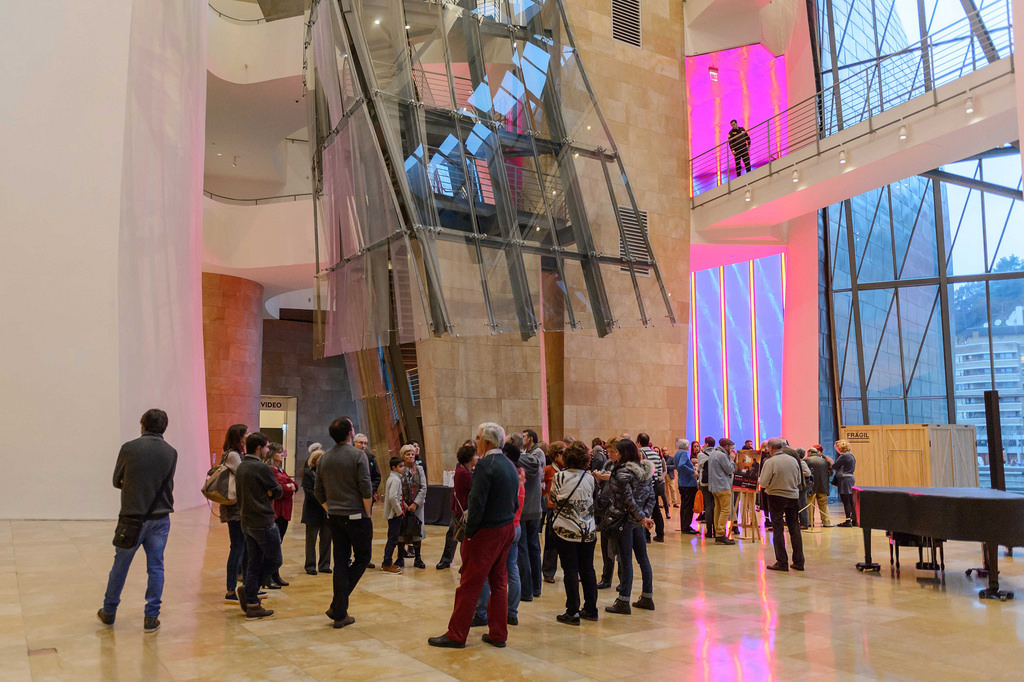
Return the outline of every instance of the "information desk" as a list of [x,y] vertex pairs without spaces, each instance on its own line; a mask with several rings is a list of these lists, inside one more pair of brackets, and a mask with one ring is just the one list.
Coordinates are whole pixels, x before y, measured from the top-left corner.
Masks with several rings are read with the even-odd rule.
[[871,560],[871,529],[878,529],[915,535],[939,543],[954,540],[982,543],[989,585],[978,593],[981,598],[1013,599],[1013,592],[1000,592],[998,578],[998,546],[1024,546],[1024,496],[997,490],[976,488],[888,487],[853,487],[858,520],[863,530],[865,561],[855,565],[859,571],[878,571],[881,567]]
[[430,485],[427,490],[427,494],[424,511],[424,522],[428,525],[437,525],[448,526],[451,518],[451,496],[452,488],[448,486],[438,485]]

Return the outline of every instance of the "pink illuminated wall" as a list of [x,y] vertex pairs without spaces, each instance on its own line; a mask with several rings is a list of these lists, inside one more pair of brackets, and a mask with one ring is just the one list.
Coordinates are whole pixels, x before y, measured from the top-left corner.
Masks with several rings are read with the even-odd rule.
[[[785,56],[774,57],[761,43],[738,48],[686,58],[687,103],[689,122],[691,156],[695,157],[726,141],[732,118],[748,130],[787,109],[788,105]],[[785,148],[786,129],[781,120],[774,125],[760,131],[760,136],[771,135],[773,149]],[[768,150],[767,140],[754,140],[751,160],[757,165],[768,160],[754,158],[760,149]],[[723,149],[717,168],[727,168],[732,164]]]

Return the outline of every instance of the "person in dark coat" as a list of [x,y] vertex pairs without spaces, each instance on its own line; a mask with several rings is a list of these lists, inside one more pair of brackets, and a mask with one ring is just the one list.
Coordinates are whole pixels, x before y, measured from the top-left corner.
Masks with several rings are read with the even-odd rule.
[[731,129],[728,135],[728,144],[734,156],[737,177],[742,174],[741,161],[748,174],[751,170],[751,165],[749,151],[751,144],[751,138],[747,132],[743,127],[739,126],[737,120],[730,120]]
[[122,445],[113,473],[113,486],[121,490],[120,516],[140,519],[143,523],[137,542],[132,549],[116,548],[114,561],[109,574],[103,605],[96,616],[107,627],[113,626],[123,586],[134,557],[140,546],[145,550],[148,578],[144,616],[144,632],[151,633],[160,628],[159,616],[164,582],[163,552],[167,542],[170,525],[169,514],[173,512],[173,490],[177,456],[177,451],[163,440],[168,421],[164,410],[150,409],[140,419],[141,436]]
[[852,490],[855,483],[854,473],[856,465],[856,461],[848,441],[844,439],[836,442],[835,447],[838,454],[834,463],[835,478],[839,495],[843,503],[846,519],[838,525],[840,527],[849,527],[858,525]]
[[[304,498],[301,521],[306,526],[305,543],[305,569],[308,575],[316,575],[318,571],[322,573],[331,573],[331,535],[330,528],[326,521],[326,513],[315,497],[315,487],[318,463],[324,452],[320,443],[314,443],[311,447],[311,454],[305,465],[302,481]],[[319,535],[319,562],[317,562],[317,541]]]
[[653,514],[656,502],[653,484],[654,464],[641,456],[635,443],[627,438],[616,443],[617,456],[612,452],[615,463],[608,481],[611,487],[611,507],[608,511],[603,522],[606,528],[617,530],[617,538],[620,579],[618,596],[614,603],[605,609],[608,613],[629,614],[631,610],[629,601],[633,583],[633,560],[634,554],[640,568],[642,577],[642,595],[632,606],[654,611],[653,592],[653,573],[647,552],[645,530],[651,531],[654,527]]

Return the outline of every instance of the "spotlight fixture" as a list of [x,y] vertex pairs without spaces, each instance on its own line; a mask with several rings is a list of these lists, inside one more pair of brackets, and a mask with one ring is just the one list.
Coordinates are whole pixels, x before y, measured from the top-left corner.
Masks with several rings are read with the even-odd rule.
[[411,29],[411,25],[406,24],[405,27],[406,31],[407,30]]
[[800,179],[799,169],[795,169],[792,174],[792,182],[794,183],[798,183]]
[[841,150],[839,154],[839,164],[844,166],[847,162],[847,156],[845,150]]
[[223,156],[223,154],[218,152],[216,155],[216,156],[221,157]]
[[374,20],[374,25],[380,25],[381,23],[381,18],[380,20],[379,18]]
[[905,141],[908,136],[908,131],[907,126],[904,125],[899,128],[899,141]]
[[709,67],[708,72],[709,70],[709,77],[711,81],[716,82],[718,81],[719,73],[717,67]]
[[752,195],[751,190],[747,189],[745,192],[744,197],[744,201],[746,202],[750,202],[752,198]]
[[573,158],[578,158],[579,156],[579,152],[574,152],[573,156],[575,157]]
[[974,101],[973,97],[967,97],[965,101],[965,114],[974,114]]

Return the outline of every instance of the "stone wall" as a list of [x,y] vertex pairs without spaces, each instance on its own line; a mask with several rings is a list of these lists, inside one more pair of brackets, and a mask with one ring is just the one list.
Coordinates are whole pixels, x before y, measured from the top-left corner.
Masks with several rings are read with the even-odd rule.
[[[641,49],[611,39],[610,3],[605,0],[568,0],[566,4],[584,66],[623,160],[640,210],[648,212],[649,236],[680,325],[668,328],[652,277],[640,282],[645,301],[658,304],[655,329],[620,328],[602,340],[589,331],[567,333],[564,345],[564,430],[578,438],[608,437],[623,432],[648,431],[656,443],[671,447],[675,438],[686,434],[689,237],[688,157],[683,44],[683,4],[666,0],[643,0]],[[628,274],[605,273],[614,315],[625,323],[634,315],[630,306],[631,286]]]
[[510,429],[532,428],[539,431],[542,419],[540,342],[537,337],[524,344],[518,335],[505,334],[496,336],[430,339],[417,342],[417,360],[419,368],[424,445],[431,483],[440,483],[443,469],[455,469],[455,453],[464,440],[474,438],[476,426],[485,421],[495,421]]
[[246,424],[253,432],[258,429],[262,346],[262,308],[263,286],[258,283],[241,278],[211,273],[202,273],[203,331],[209,435],[209,448],[211,462],[222,452],[226,431],[234,423]]
[[313,442],[320,442],[326,446],[333,444],[328,432],[328,426],[337,416],[347,415],[357,421],[357,406],[351,394],[344,356],[335,356],[316,361],[313,356],[313,324],[299,321],[263,320],[262,395],[296,396],[296,450],[295,454],[296,476],[301,476],[301,471],[308,456],[307,445]]

